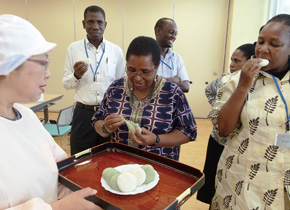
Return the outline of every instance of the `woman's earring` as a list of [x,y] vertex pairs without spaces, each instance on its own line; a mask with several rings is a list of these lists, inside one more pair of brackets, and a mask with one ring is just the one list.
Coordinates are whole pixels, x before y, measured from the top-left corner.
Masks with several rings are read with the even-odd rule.
[[156,82],[158,77],[158,75],[156,75],[155,79],[154,77],[154,82]]

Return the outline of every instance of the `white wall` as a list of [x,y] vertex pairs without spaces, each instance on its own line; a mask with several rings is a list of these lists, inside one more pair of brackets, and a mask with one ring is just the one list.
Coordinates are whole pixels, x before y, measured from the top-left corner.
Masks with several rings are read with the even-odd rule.
[[[174,51],[181,55],[185,63],[190,80],[194,83],[190,86],[190,91],[186,94],[192,110],[195,117],[206,117],[211,108],[204,93],[206,82],[210,82],[220,76],[223,71],[228,69],[228,60],[231,54],[236,47],[247,42],[255,42],[260,25],[265,23],[265,15],[267,11],[268,0],[157,0],[88,0],[84,1],[78,0],[52,0],[48,1],[42,0],[0,0],[0,14],[8,13],[13,14],[26,18],[39,29],[47,40],[57,43],[57,47],[50,56],[51,62],[50,69],[52,76],[46,89],[46,93],[59,93],[64,95],[63,99],[57,102],[55,106],[50,107],[50,111],[58,110],[73,103],[74,90],[68,91],[61,86],[66,50],[70,43],[85,37],[85,31],[82,26],[83,12],[86,7],[95,4],[101,6],[105,11],[108,24],[104,36],[109,40],[123,48],[125,56],[127,47],[133,38],[142,35],[154,37],[153,29],[157,20],[162,17],[173,17],[173,13],[177,24],[179,34],[174,45]],[[227,32],[226,30],[229,1],[230,5],[229,27]],[[226,31],[228,35],[228,40],[226,41]],[[225,52],[226,42],[227,48]]]
[[[227,45],[226,64],[225,66],[229,67],[230,59],[231,55],[235,50],[238,46],[248,43],[253,43],[257,40],[258,34],[260,27],[266,23],[268,19],[270,0],[232,0],[231,3],[230,17],[228,34]],[[225,72],[229,72],[229,68],[225,68]]]

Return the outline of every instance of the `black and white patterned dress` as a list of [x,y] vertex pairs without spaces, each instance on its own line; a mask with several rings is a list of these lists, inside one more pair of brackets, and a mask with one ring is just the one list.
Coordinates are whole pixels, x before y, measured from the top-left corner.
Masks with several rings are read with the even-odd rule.
[[[240,116],[240,121],[234,131],[225,139],[218,136],[217,126],[219,110],[235,90],[239,81],[240,73],[228,76],[231,78],[224,77],[222,81],[225,81],[220,89],[219,97],[209,116],[211,117],[214,125],[214,137],[219,143],[226,144],[218,165],[216,179],[216,193],[212,205],[218,207],[215,209],[228,209],[241,210],[250,209],[283,210],[285,205],[284,201],[289,202],[290,184],[290,148],[283,148],[274,145],[276,133],[285,134],[286,128],[285,124],[287,119],[286,115],[285,106],[280,96],[274,81],[271,75],[265,72],[261,71],[257,77],[252,87],[249,92]],[[281,81],[277,78],[280,88],[288,105],[290,105],[290,95],[289,70]],[[286,195],[284,198],[284,189],[286,189]]]

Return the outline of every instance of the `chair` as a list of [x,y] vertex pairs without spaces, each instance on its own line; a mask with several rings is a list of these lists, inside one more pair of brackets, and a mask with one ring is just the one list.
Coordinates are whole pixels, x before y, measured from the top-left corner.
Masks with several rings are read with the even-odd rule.
[[60,110],[57,120],[56,124],[54,124],[46,123],[44,126],[47,131],[54,137],[57,136],[59,137],[60,145],[62,148],[61,137],[64,136],[66,137],[66,144],[68,144],[67,141],[67,135],[70,133],[71,129],[71,125],[73,113],[74,106],[72,105],[70,106]]

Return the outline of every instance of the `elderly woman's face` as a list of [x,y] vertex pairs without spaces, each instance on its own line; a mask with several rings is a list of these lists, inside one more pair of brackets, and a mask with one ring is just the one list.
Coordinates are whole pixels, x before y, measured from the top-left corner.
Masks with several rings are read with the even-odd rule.
[[153,81],[156,75],[156,69],[154,64],[152,60],[152,56],[150,55],[144,56],[130,55],[126,64],[127,70],[128,79],[130,80],[133,85],[134,90],[145,91],[149,91],[153,83]]
[[44,93],[44,89],[47,83],[46,80],[50,77],[50,73],[46,66],[47,62],[47,54],[42,54],[40,55],[32,56],[17,69],[12,72],[9,78],[11,85],[17,95],[18,102],[31,102],[36,101],[40,98],[42,93]]
[[276,22],[272,22],[264,26],[261,32],[260,32],[256,46],[255,53],[257,58],[263,58],[269,60],[269,64],[261,69],[266,71],[269,70],[273,73],[276,72],[280,72],[284,70],[288,67],[288,58],[290,51],[290,26],[285,25],[281,23]]

